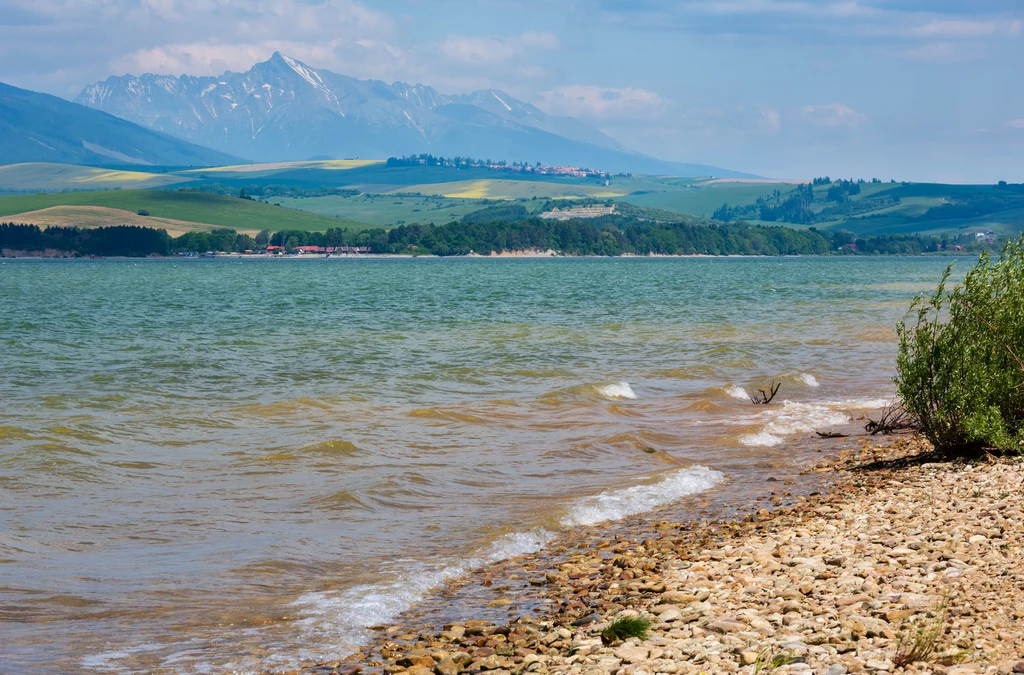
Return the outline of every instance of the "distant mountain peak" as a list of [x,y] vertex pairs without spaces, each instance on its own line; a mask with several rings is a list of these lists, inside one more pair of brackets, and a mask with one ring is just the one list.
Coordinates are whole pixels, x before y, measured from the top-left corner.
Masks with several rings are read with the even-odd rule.
[[583,165],[602,169],[671,174],[671,165],[632,152],[599,130],[573,118],[552,116],[498,89],[486,89],[463,95],[444,95],[428,85],[356,79],[311,66],[277,51],[242,74],[229,71],[215,77],[153,75],[112,77],[84,88],[76,102],[205,146],[260,161],[296,160],[315,155],[374,158],[422,153],[441,155],[485,156],[522,161]]

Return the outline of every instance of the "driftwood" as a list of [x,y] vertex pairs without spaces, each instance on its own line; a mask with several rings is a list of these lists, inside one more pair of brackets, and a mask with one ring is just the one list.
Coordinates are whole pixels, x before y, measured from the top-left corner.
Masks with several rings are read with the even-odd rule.
[[759,389],[758,393],[750,397],[751,403],[763,405],[770,403],[776,395],[781,385],[781,382],[777,384],[773,380],[769,388],[760,390]]
[[829,439],[846,438],[849,436],[838,432],[826,432],[816,431],[816,434],[821,438]]
[[916,418],[900,404],[895,400],[882,409],[882,414],[877,421],[870,418],[864,429],[872,435],[883,434],[889,434],[901,431],[919,430],[919,424]]

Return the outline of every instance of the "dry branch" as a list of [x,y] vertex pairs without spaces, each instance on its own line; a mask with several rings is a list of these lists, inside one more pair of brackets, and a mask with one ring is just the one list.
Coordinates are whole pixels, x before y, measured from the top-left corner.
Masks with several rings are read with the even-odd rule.
[[762,405],[770,403],[773,400],[782,384],[780,383],[776,384],[773,380],[769,388],[759,390],[758,393],[750,397],[751,403]]

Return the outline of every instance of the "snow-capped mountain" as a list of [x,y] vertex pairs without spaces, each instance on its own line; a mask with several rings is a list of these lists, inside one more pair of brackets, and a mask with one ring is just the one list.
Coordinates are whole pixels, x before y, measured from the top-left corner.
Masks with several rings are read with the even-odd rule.
[[[227,72],[217,77],[150,75],[113,77],[86,87],[74,101],[142,125],[227,153],[259,161],[299,160],[313,157],[376,158],[425,152],[443,156],[456,155],[563,164],[580,164],[612,170],[660,173],[677,172],[686,165],[673,165],[632,152],[599,130],[573,118],[550,115],[501,91],[485,90],[459,96],[444,95],[429,86],[359,80],[309,66],[277,52],[271,58],[242,73]],[[733,174],[713,167],[690,166],[694,173]]]

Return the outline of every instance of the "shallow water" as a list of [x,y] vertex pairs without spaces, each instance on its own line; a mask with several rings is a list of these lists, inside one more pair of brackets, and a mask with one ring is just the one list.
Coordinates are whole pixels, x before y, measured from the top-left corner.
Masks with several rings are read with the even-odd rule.
[[[802,258],[794,259],[694,259],[178,261],[0,261],[0,344],[5,355],[0,397],[0,672],[245,672],[341,655],[365,638],[367,626],[387,621],[437,585],[482,562],[538,549],[558,532],[652,509],[689,494],[807,461],[814,429],[848,426],[892,395],[893,326],[915,293],[935,282],[948,261],[931,258]],[[753,407],[747,397],[773,380],[783,382],[775,405]]]

